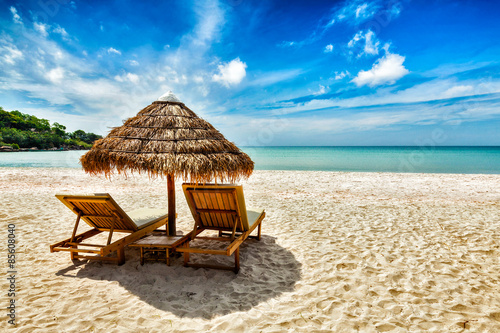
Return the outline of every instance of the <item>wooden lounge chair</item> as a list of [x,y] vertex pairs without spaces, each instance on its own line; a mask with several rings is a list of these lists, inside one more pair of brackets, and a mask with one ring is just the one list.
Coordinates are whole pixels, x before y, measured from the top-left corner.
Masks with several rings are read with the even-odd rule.
[[[60,200],[78,216],[71,237],[60,242],[50,245],[50,252],[69,251],[72,259],[88,259],[117,262],[120,265],[125,262],[124,247],[167,223],[167,211],[162,209],[143,209],[135,210],[127,214],[120,207],[112,198],[109,194],[105,193],[100,194],[82,195],[71,195],[59,194],[55,196]],[[83,241],[105,231],[109,232],[106,245],[86,244]],[[77,235],[77,231],[80,220],[84,221],[93,228],[92,229]],[[111,242],[114,232],[128,233],[130,234],[118,240]],[[117,257],[105,257],[109,254],[116,251]],[[95,254],[92,257],[89,253]]]
[[[232,270],[237,273],[240,267],[239,256],[239,247],[247,238],[251,237],[260,240],[261,236],[261,225],[265,215],[264,210],[247,210],[243,194],[243,189],[241,185],[221,185],[209,184],[203,185],[183,184],[183,190],[189,206],[195,221],[194,229],[189,234],[185,236],[185,242],[181,246],[176,248],[176,251],[184,253],[184,265],[194,267],[203,267]],[[202,253],[231,256],[234,252],[235,256],[235,263],[234,267],[208,265],[195,264],[189,263],[189,253]],[[228,241],[229,244],[225,250],[220,250],[197,248],[190,247],[189,242],[195,239],[205,239],[221,241]],[[215,230],[219,231],[219,237],[199,237],[198,235],[205,230]],[[257,236],[250,236],[250,233],[258,227]]]

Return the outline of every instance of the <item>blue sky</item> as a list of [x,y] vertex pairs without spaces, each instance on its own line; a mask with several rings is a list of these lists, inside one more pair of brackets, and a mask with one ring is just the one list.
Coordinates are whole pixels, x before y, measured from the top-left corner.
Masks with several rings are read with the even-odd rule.
[[0,1],[0,106],[7,110],[15,109],[67,125],[69,131],[80,129],[106,135],[111,126],[118,126],[167,91],[172,90],[188,107],[207,120],[238,145],[500,145],[500,26],[497,22],[500,4],[495,1],[410,1],[406,0],[344,1],[253,1],[249,0],[203,1],[127,1],[30,0],[24,1]]

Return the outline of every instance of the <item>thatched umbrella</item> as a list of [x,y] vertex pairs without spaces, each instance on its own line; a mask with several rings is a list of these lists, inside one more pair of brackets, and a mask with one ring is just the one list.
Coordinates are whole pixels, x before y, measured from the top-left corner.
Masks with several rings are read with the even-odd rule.
[[139,112],[135,117],[127,119],[122,126],[113,128],[106,137],[95,142],[91,150],[81,157],[80,161],[85,171],[91,174],[103,174],[108,177],[115,171],[119,173],[134,172],[147,172],[150,177],[166,177],[168,193],[168,235],[175,235],[176,231],[175,218],[175,178],[179,177],[186,181],[201,183],[217,180],[233,182],[240,178],[250,176],[253,170],[254,164],[250,157],[225,138],[222,134],[206,121],[200,118],[180,101],[173,93],[170,91]]

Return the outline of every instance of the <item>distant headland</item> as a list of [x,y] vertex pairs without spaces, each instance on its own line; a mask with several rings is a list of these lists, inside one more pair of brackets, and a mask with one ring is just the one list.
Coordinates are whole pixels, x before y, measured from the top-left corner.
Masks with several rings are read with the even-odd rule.
[[103,137],[93,133],[88,133],[82,130],[77,130],[73,132],[66,132],[66,127],[56,122],[51,125],[49,120],[38,118],[32,115],[22,113],[16,110],[12,111],[7,111],[0,107],[0,152],[27,151],[36,151],[83,150],[90,149],[94,141]]

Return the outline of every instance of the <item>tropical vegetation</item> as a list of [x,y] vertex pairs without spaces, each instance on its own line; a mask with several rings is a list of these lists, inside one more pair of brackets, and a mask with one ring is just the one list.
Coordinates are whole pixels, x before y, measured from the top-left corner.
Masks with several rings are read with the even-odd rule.
[[0,146],[10,146],[15,149],[36,147],[39,149],[62,148],[74,149],[91,148],[94,141],[101,138],[101,136],[93,133],[88,133],[82,130],[77,130],[73,132],[66,132],[66,127],[56,122],[51,125],[49,120],[38,118],[32,115],[22,113],[18,111],[6,111],[0,106]]

